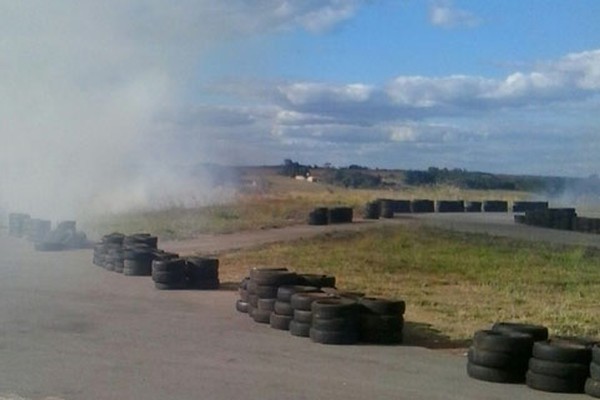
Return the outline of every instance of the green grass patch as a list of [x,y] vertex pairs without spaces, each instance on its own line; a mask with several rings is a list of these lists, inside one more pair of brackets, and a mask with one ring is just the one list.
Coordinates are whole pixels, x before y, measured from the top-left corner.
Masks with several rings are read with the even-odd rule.
[[338,280],[338,286],[344,289],[363,291],[370,295],[406,299],[408,306],[407,319],[422,323],[428,323],[456,340],[470,337],[474,330],[481,329],[498,320],[528,321],[548,325],[554,334],[573,335],[598,335],[600,331],[600,314],[597,306],[600,302],[600,264],[598,251],[576,247],[566,247],[487,236],[451,232],[417,226],[396,226],[355,233],[335,233],[324,237],[285,244],[278,244],[251,251],[243,251],[223,256],[223,271],[232,280],[241,279],[251,265],[267,265],[288,266],[296,271],[334,274]]

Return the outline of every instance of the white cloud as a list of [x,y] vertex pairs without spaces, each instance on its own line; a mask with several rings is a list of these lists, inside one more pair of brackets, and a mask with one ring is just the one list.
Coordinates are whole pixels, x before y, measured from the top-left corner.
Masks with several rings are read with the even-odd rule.
[[429,20],[432,25],[444,28],[469,27],[469,28],[477,26],[481,23],[481,19],[474,14],[468,11],[460,9],[455,7],[450,0],[445,1],[436,1],[430,5],[429,14]]

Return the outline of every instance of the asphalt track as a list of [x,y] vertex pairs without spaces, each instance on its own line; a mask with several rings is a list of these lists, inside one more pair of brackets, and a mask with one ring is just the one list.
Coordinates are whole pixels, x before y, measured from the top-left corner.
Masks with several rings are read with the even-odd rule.
[[[0,236],[0,399],[164,400],[211,399],[332,399],[413,399],[417,400],[490,399],[590,399],[583,395],[560,395],[534,391],[522,385],[502,385],[475,381],[466,376],[464,355],[409,346],[322,346],[255,323],[234,310],[235,292],[165,291],[155,290],[149,277],[126,277],[91,265],[91,250],[50,253],[37,253],[23,240]],[[419,218],[420,223],[435,224],[441,222],[431,216]],[[385,223],[413,223],[399,220]]]

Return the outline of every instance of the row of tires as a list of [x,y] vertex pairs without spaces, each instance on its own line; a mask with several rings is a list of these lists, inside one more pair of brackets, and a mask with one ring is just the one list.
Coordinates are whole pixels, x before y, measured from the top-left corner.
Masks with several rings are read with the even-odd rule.
[[156,288],[162,290],[189,289],[211,290],[218,289],[220,285],[218,272],[219,260],[215,258],[191,257],[180,258],[178,254],[168,252],[158,249],[158,238],[149,234],[136,234],[127,236],[119,233],[113,233],[102,238],[101,242],[94,246],[93,264],[127,276],[151,276]]
[[305,274],[298,274],[283,268],[252,268],[249,276],[240,282],[239,291],[240,298],[236,302],[236,308],[239,312],[246,313],[257,323],[269,324],[271,328],[290,332],[293,336],[310,338],[313,342],[325,344],[350,344],[359,343],[394,344],[401,343],[404,323],[405,302],[401,300],[393,300],[365,297],[363,293],[341,292],[335,289],[335,277],[323,275]]
[[88,246],[87,236],[82,232],[76,230],[76,221],[63,221],[57,224],[56,228],[52,231],[52,225],[51,221],[36,218],[32,218],[29,214],[19,213],[11,213],[9,216],[9,235],[16,237],[23,237],[34,244],[34,248],[39,251],[58,251],[62,250],[84,248]]
[[575,208],[549,208],[545,210],[526,211],[524,215],[515,215],[515,222],[528,225],[555,229],[570,230],[587,233],[591,233],[600,234],[600,218],[579,217],[576,212]]
[[318,207],[309,213],[308,220],[308,225],[326,225],[330,224],[351,223],[353,220],[353,211],[352,207],[335,207],[331,208],[323,207]]
[[[364,210],[364,215],[365,219],[393,218],[394,214],[411,213],[432,213],[437,212],[441,213],[450,212],[508,212],[509,208],[507,201],[498,200],[478,201],[448,200],[436,200],[438,201],[424,199],[408,200],[386,199],[378,199],[366,204]],[[523,212],[530,209],[543,209],[548,207],[548,202],[532,202],[521,201],[514,202],[512,208],[513,212]]]
[[542,391],[558,393],[586,393],[593,397],[600,398],[600,348],[593,342],[575,338],[565,339],[548,339],[548,328],[537,325],[501,322],[493,325],[491,329],[478,331],[474,334],[473,343],[467,354],[467,374],[474,379],[499,383],[524,383],[530,388]]

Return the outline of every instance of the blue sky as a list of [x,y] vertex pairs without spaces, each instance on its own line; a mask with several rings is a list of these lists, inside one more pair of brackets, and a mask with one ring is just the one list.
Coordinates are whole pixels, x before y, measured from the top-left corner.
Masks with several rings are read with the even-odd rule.
[[[595,0],[231,0],[220,2],[209,0],[55,0],[50,2],[0,0],[0,136],[7,145],[0,148],[0,201],[16,188],[32,197],[60,186],[63,193],[76,193],[78,202],[96,199],[100,188],[111,187],[124,198],[145,198],[148,188],[181,181],[181,167],[204,162],[227,164],[277,164],[287,157],[308,164],[361,165],[384,168],[422,169],[432,166],[505,173],[580,176],[599,173],[600,135],[600,2]],[[25,153],[32,162],[22,162]]]

